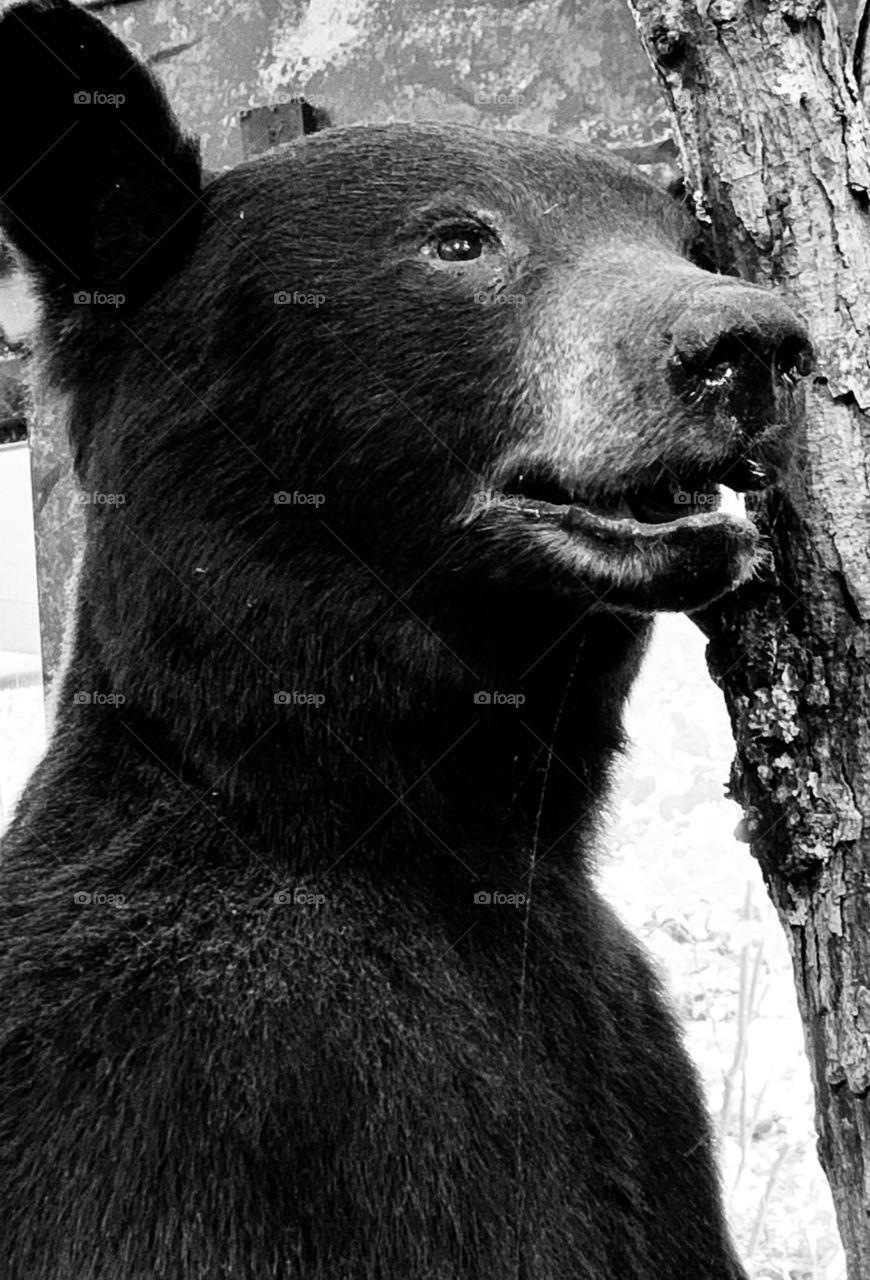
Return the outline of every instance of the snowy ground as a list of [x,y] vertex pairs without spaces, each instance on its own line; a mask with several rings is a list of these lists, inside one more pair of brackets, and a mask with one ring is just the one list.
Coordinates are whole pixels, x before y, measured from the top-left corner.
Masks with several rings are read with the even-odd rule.
[[796,1003],[786,940],[748,847],[732,837],[741,811],[723,796],[733,748],[724,700],[706,673],[703,637],[685,617],[661,616],[656,639],[631,702],[627,724],[635,747],[626,763],[601,875],[603,889],[663,967],[694,1056],[706,1084],[710,1108],[720,1127],[720,1148],[729,1213],[742,1256],[754,1280],[844,1280],[845,1268],[836,1230],[831,1194],[816,1157],[811,1084]]
[[[811,1090],[785,940],[747,847],[732,837],[740,813],[722,794],[733,746],[722,698],[705,673],[702,636],[685,618],[661,618],[656,640],[630,708],[629,729],[636,746],[626,763],[601,873],[603,889],[660,962],[707,1089],[711,1111],[719,1124],[723,1176],[733,1228],[753,1280],[844,1280],[845,1270],[837,1239],[830,1193],[815,1156]],[[14,660],[0,656],[0,826],[8,821],[13,801],[44,745],[41,686],[9,687]]]

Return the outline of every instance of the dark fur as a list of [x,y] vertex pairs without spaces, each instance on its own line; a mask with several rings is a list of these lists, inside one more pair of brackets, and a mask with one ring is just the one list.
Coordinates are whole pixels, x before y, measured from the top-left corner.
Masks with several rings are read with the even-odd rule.
[[[611,611],[591,560],[586,575],[513,526],[472,518],[473,499],[517,450],[575,467],[593,490],[611,491],[670,462],[713,457],[729,429],[675,391],[665,363],[668,336],[700,289],[714,318],[721,282],[687,263],[684,215],[627,166],[581,147],[430,125],[336,129],[198,185],[195,160],[154,84],[96,21],[62,3],[16,9],[0,22],[0,99],[10,120],[15,95],[38,83],[44,114],[24,112],[2,142],[4,224],[30,262],[46,301],[43,344],[53,382],[70,394],[70,430],[83,489],[125,496],[123,506],[90,505],[73,645],[49,752],[31,782],[4,843],[2,1252],[7,1280],[732,1280],[744,1277],[726,1236],[700,1090],[646,958],[594,889],[590,849],[651,609],[713,598],[739,577],[737,543],[658,588],[641,563],[607,570],[621,610]],[[463,216],[494,220],[503,246],[466,271],[420,255],[435,226]],[[125,90],[132,105],[73,113],[72,90]],[[120,308],[75,306],[75,289],[125,292]],[[527,908],[476,903],[480,890],[533,895]],[[275,306],[276,290],[325,294],[322,306]],[[275,505],[275,491],[322,492],[323,506]],[[475,705],[476,690],[524,694],[524,706]],[[323,694],[322,706],[275,704],[277,690]],[[76,703],[79,691],[124,695],[123,707]],[[276,903],[275,894],[304,885],[323,902]],[[125,895],[124,907],[74,901],[79,893]],[[499,290],[524,295],[524,303],[497,305]]]

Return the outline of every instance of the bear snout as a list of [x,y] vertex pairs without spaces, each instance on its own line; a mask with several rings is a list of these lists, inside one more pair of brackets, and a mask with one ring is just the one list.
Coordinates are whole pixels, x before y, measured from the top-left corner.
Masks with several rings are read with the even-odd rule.
[[788,426],[793,416],[788,412],[787,399],[797,379],[811,372],[814,354],[805,326],[780,298],[751,285],[728,281],[700,288],[679,316],[673,330],[670,366],[678,394],[692,405],[703,403],[724,408],[740,425],[741,433],[748,440],[771,425]]

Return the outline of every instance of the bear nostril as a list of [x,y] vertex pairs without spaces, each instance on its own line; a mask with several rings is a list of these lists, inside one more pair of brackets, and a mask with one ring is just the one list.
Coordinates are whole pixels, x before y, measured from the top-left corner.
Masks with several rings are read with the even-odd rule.
[[705,352],[696,354],[691,360],[683,362],[688,371],[703,379],[709,386],[720,386],[730,379],[747,359],[749,349],[736,334],[722,336]]
[[814,366],[814,352],[809,342],[804,338],[795,335],[791,335],[781,342],[774,355],[774,366],[778,374],[785,378],[803,377],[811,373]]

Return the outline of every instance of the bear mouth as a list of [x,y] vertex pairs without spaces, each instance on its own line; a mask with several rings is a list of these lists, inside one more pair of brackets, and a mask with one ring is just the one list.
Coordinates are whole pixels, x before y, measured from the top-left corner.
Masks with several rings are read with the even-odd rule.
[[585,494],[581,488],[533,471],[518,472],[501,484],[491,498],[493,505],[510,507],[530,521],[552,523],[566,530],[654,539],[666,534],[669,526],[705,528],[726,517],[717,515],[722,499],[721,485],[739,493],[766,489],[775,479],[761,464],[741,458],[714,471],[668,471],[650,481],[617,493]]
[[608,492],[570,481],[531,463],[503,472],[491,489],[479,494],[466,521],[476,525],[485,542],[493,536],[503,558],[509,546],[517,553],[506,557],[498,577],[531,574],[535,591],[583,596],[592,606],[650,614],[658,611],[693,611],[704,607],[757,574],[770,555],[751,519],[720,509],[723,485],[737,493],[769,489],[780,472],[776,464],[734,457],[703,467],[684,466],[679,470],[663,463],[631,485]]

